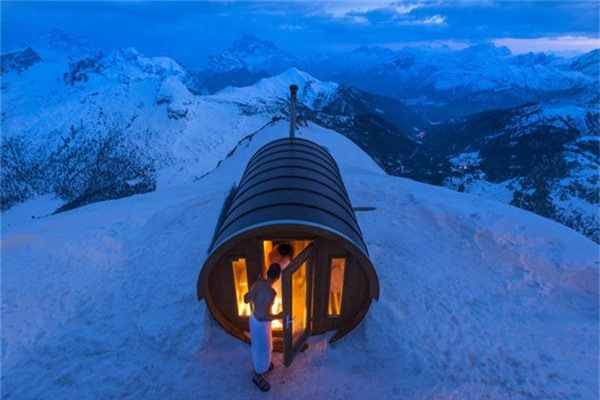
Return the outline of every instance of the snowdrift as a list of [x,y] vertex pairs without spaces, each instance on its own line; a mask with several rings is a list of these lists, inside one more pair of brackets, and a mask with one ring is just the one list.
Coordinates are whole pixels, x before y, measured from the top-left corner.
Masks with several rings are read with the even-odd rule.
[[[352,333],[331,347],[325,338],[315,338],[289,369],[282,367],[280,353],[274,356],[276,367],[270,376],[272,389],[267,398],[389,399],[463,398],[598,398],[598,246],[575,231],[522,210],[474,197],[384,174],[368,156],[338,133],[310,124],[299,131],[299,135],[328,147],[339,165],[353,205],[376,208],[357,215],[381,283],[380,301],[373,304],[364,321]],[[251,382],[250,348],[222,331],[209,317],[204,303],[196,302],[196,277],[205,257],[222,202],[233,183],[239,179],[250,156],[264,143],[287,134],[287,124],[279,121],[242,141],[216,169],[194,183],[122,199],[97,203],[57,215],[47,215],[55,204],[51,199],[41,199],[14,207],[2,216],[2,397],[8,399],[60,398],[65,399],[130,398],[182,399],[265,398]]]

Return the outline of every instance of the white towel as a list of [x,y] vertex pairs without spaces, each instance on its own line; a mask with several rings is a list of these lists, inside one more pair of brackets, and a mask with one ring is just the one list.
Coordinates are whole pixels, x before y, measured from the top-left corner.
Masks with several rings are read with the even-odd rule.
[[268,371],[271,361],[271,355],[273,347],[272,340],[271,321],[260,321],[256,319],[254,315],[251,315],[249,321],[251,337],[251,350],[255,373],[262,374]]

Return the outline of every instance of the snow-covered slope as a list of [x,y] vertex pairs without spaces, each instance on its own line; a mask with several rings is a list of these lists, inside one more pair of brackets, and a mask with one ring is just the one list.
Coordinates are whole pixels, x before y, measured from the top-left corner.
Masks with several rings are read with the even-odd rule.
[[32,65],[24,72],[13,71],[3,75],[2,98],[3,209],[37,194],[55,193],[66,201],[83,203],[152,190],[157,186],[186,182],[214,167],[240,138],[256,130],[272,119],[272,115],[263,113],[248,114],[233,102],[192,95],[186,86],[187,73],[180,65],[168,58],[147,58],[133,49],[124,49],[105,55],[99,53],[87,58],[69,61],[67,53]]
[[523,55],[514,55],[505,47],[498,47],[489,43],[472,46],[459,51],[447,49],[435,49],[424,47],[408,48],[380,57],[373,57],[369,63],[352,62],[353,57],[338,57],[315,67],[305,66],[306,70],[316,75],[378,94],[397,98],[414,105],[433,120],[443,120],[489,109],[512,107],[528,102],[558,97],[564,91],[590,84],[597,84],[599,56],[596,50],[573,60],[542,53],[531,53]]
[[[484,44],[453,53],[448,49],[413,48],[396,52],[380,48],[361,48],[331,67],[331,71],[355,65],[361,74],[383,63],[393,63],[402,75],[370,75],[387,81],[386,86],[431,84],[451,86],[471,81],[472,90],[491,89],[492,96],[508,87],[534,82],[530,68],[539,72],[535,79],[554,84],[555,72],[574,79],[573,83],[588,82],[585,87],[573,89],[532,105],[493,111],[435,126],[403,103],[336,83],[322,81],[293,67],[244,87],[227,87],[212,95],[200,95],[191,89],[195,76],[174,60],[163,57],[146,57],[133,49],[124,49],[105,54],[93,50],[85,42],[56,31],[42,36],[34,48],[2,55],[2,210],[40,194],[54,194],[63,199],[62,209],[143,192],[191,181],[213,168],[237,141],[272,120],[286,115],[289,105],[288,88],[291,83],[300,85],[298,116],[344,134],[366,151],[388,173],[476,193],[519,206],[564,223],[598,241],[597,186],[598,96],[597,81],[598,51],[568,61],[546,54],[511,55],[506,49]],[[279,53],[273,45],[247,37],[237,45],[236,57],[246,59],[250,54]],[[476,154],[489,168],[465,170],[461,159]],[[486,104],[490,97],[469,96],[469,100],[456,103],[473,111],[470,101]],[[562,170],[555,168],[558,152]],[[550,178],[556,182],[546,191]],[[539,166],[551,166],[551,172]]]
[[[65,207],[70,208],[96,201],[150,191],[158,187],[188,182],[210,170],[243,137],[255,131],[271,120],[286,115],[289,107],[289,84],[299,84],[299,113],[334,128],[344,126],[348,135],[364,132],[372,117],[361,117],[374,107],[401,126],[392,128],[393,134],[404,136],[418,130],[423,121],[413,116],[398,102],[340,86],[336,83],[322,82],[294,68],[244,88],[227,88],[214,95],[198,95],[188,91],[189,73],[174,60],[162,57],[145,57],[134,49],[123,49],[106,55],[87,50],[81,45],[73,45],[73,53],[84,58],[74,58],[67,47],[70,42],[60,36],[44,43],[41,61],[16,66],[3,75],[2,96],[3,107],[2,118],[2,210],[39,194],[55,194],[66,202]],[[392,146],[395,160],[412,151],[410,146]]]
[[42,60],[35,51],[28,46],[26,49],[14,51],[6,53],[1,56],[0,74],[5,74],[11,72],[11,71],[22,72],[26,70],[34,64]]
[[271,42],[267,40],[261,40],[252,35],[245,35],[233,43],[232,46],[220,54],[209,56],[206,69],[216,72],[227,72],[233,70],[245,69],[252,72],[263,71],[275,74],[298,64],[298,58],[279,48]]
[[[280,398],[381,399],[598,398],[598,246],[574,231],[525,211],[443,189],[385,175],[366,154],[338,133],[311,124],[300,129],[299,135],[327,146],[338,162],[353,205],[376,207],[357,215],[380,280],[381,296],[355,331],[330,347],[323,338],[312,338],[309,350],[299,355],[290,369],[282,366],[281,354],[274,354],[275,369],[268,377],[273,387],[269,396]],[[27,203],[10,209],[2,217],[2,392],[6,399],[69,398],[155,398],[166,399],[265,398],[251,382],[250,348],[222,331],[209,317],[205,304],[196,302],[195,286],[223,200],[233,183],[239,179],[249,158],[262,144],[287,134],[286,122],[273,123],[240,143],[218,168],[196,182],[118,200],[100,202],[64,213],[33,219],[52,209],[52,203]]]
[[241,88],[233,87],[226,88],[215,94],[215,98],[220,99],[225,99],[241,103],[250,104],[257,102],[267,105],[273,106],[287,98],[288,89],[291,83],[295,83],[299,86],[298,97],[298,102],[311,109],[322,108],[329,103],[339,87],[338,83],[328,82],[321,82],[308,74],[295,68],[291,68],[275,76],[262,79],[251,86]]
[[299,65],[298,59],[294,56],[276,46],[271,42],[266,40],[261,40],[251,35],[245,35],[233,43],[231,47],[219,54],[209,56],[205,65],[201,69],[192,71],[192,79],[189,85],[195,92],[206,94],[213,93],[229,86],[247,86],[253,84],[262,78],[278,74],[288,69]]
[[324,127],[338,131],[354,141],[390,174],[400,174],[418,179],[425,179],[435,174],[436,163],[431,161],[433,157],[419,145],[418,134],[431,126],[427,121],[413,113],[409,108],[396,100],[375,95],[332,82],[322,82],[307,73],[292,67],[278,75],[260,80],[250,87],[229,87],[218,92],[210,97],[221,101],[233,102],[241,107],[249,114],[266,113],[277,116],[286,115],[289,107],[289,84],[294,83],[299,86],[298,95],[299,106],[297,112],[300,119],[313,121]]
[[596,78],[596,82],[600,74],[600,49],[596,49],[580,56],[575,58],[571,64],[569,65],[569,69],[580,72],[590,77]]
[[505,110],[494,110],[438,126],[424,138],[425,145],[434,153],[447,158],[445,186],[512,204],[563,223],[581,232],[596,241],[600,242],[599,187],[599,174],[600,162],[598,148],[600,137],[599,95],[597,86],[592,85],[582,90],[573,91],[571,95]]
[[459,50],[442,47],[419,46],[393,50],[375,46],[363,46],[348,52],[315,55],[300,59],[277,47],[273,42],[246,35],[221,54],[210,57],[206,66],[198,74],[198,91],[205,89],[212,92],[228,85],[250,85],[266,75],[277,74],[291,67],[297,67],[322,80],[329,80],[380,95],[396,98],[410,103],[417,107],[430,118],[437,121],[494,108],[513,107],[530,101],[559,96],[562,91],[592,83],[597,83],[600,57],[598,49],[572,59],[559,57],[549,53],[533,53],[513,55],[507,47],[498,47],[491,43],[482,43]]

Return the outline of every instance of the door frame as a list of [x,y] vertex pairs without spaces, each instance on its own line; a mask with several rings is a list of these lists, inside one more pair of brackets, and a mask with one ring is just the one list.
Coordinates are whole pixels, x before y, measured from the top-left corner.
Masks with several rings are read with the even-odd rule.
[[[283,271],[281,276],[282,282],[283,322],[284,354],[284,363],[286,367],[290,366],[298,353],[303,347],[306,341],[310,337],[312,330],[313,308],[313,273],[316,253],[314,241],[307,247],[295,258],[290,263]],[[307,326],[305,331],[295,344],[293,342],[291,316],[292,307],[291,300],[291,278],[294,272],[299,269],[306,262],[306,290]]]

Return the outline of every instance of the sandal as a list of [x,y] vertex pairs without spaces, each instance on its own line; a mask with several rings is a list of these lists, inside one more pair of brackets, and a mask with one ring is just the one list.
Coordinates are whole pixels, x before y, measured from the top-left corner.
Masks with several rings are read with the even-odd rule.
[[260,390],[265,392],[269,390],[270,390],[271,387],[269,383],[260,375],[258,376],[254,376],[253,378],[253,382],[257,385]]

